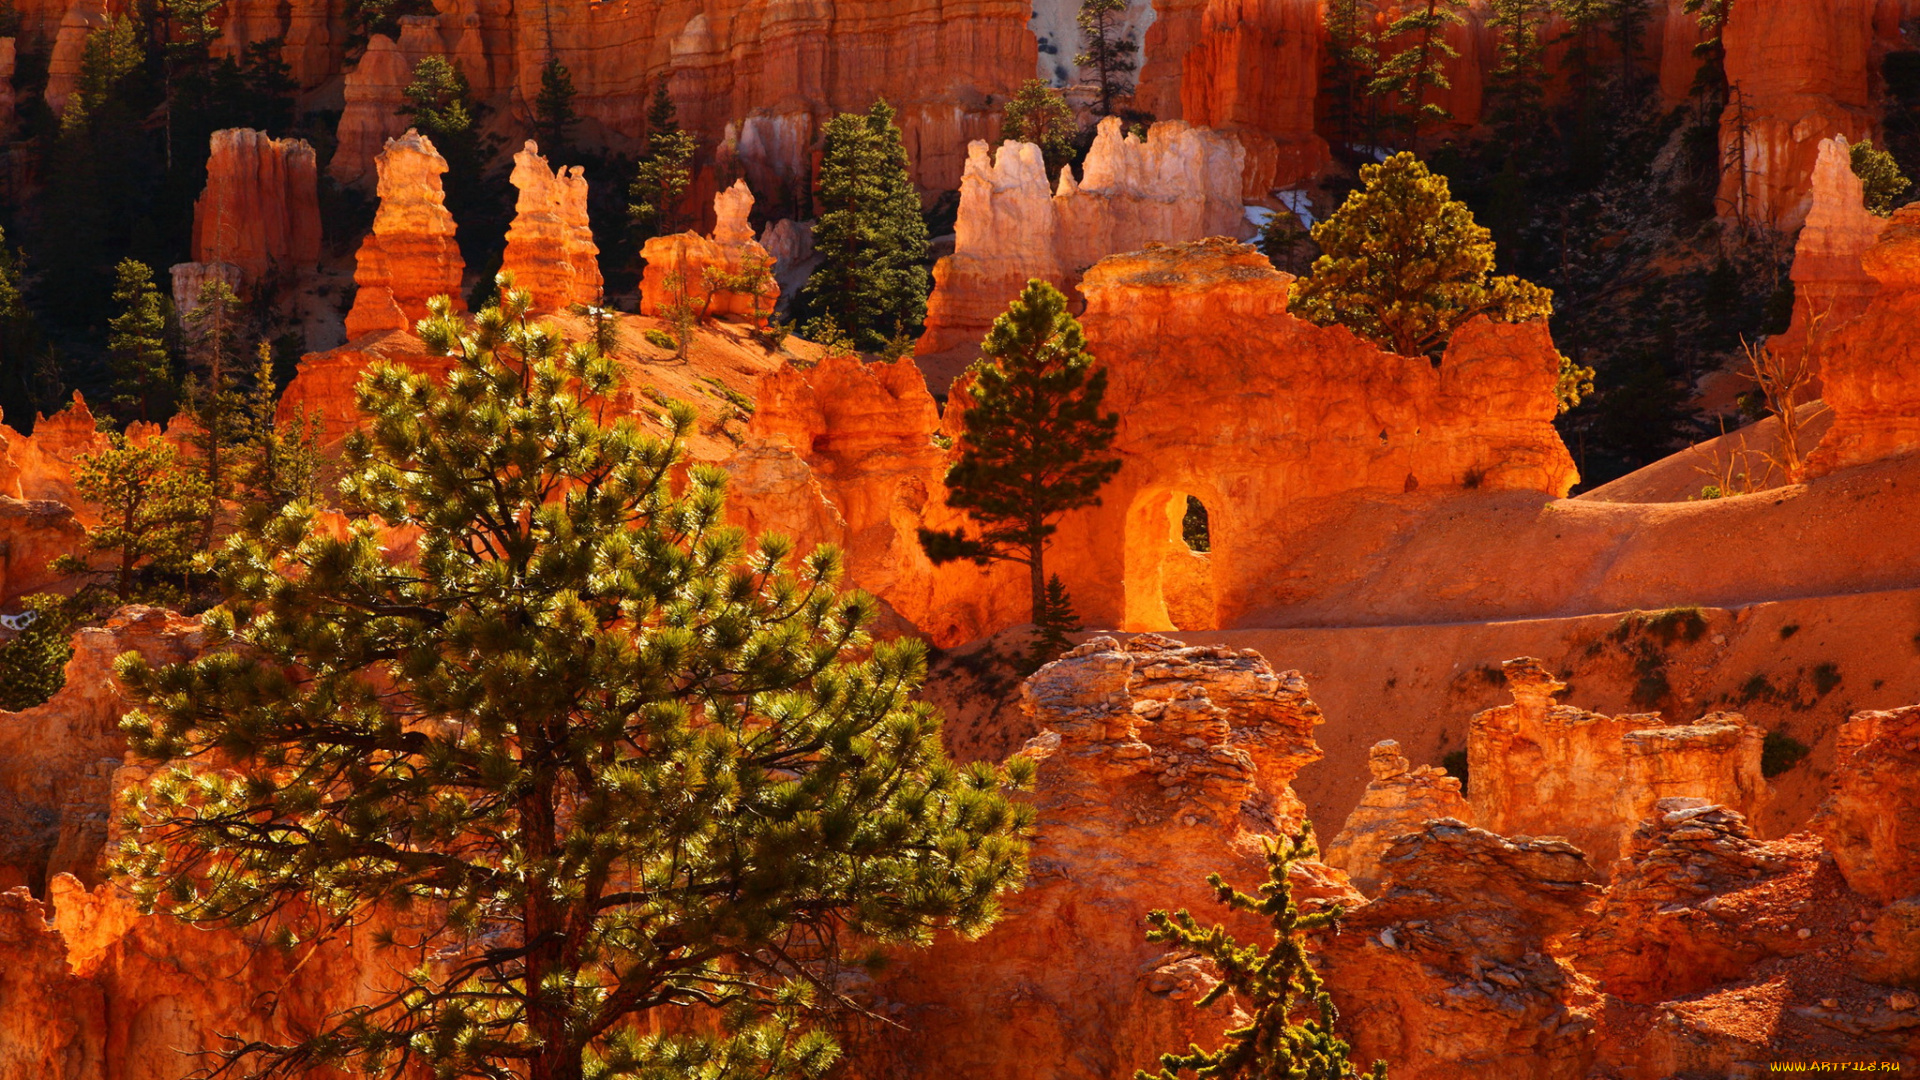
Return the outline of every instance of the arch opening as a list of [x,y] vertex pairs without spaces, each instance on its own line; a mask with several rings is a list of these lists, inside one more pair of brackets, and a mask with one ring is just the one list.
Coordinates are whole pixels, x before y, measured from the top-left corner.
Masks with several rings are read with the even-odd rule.
[[1218,628],[1217,587],[1220,560],[1216,542],[1217,520],[1213,510],[1196,494],[1182,489],[1160,488],[1141,492],[1128,511],[1124,544],[1124,631],[1214,630]]

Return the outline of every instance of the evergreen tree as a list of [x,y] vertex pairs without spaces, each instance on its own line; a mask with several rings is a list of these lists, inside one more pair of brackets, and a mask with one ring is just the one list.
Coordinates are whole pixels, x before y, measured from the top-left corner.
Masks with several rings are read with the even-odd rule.
[[1513,160],[1545,125],[1544,92],[1545,76],[1543,32],[1550,13],[1549,0],[1491,0],[1487,24],[1496,36],[1496,65],[1487,84],[1491,116],[1509,147],[1509,159]]
[[1878,148],[1869,139],[1851,144],[1849,149],[1851,170],[1863,181],[1865,206],[1873,213],[1882,217],[1890,216],[1902,195],[1912,187],[1912,181],[1902,173],[1892,154]]
[[550,56],[541,69],[541,88],[534,101],[534,127],[539,144],[554,161],[563,161],[571,149],[572,130],[580,121],[573,104],[577,94],[569,70],[554,56]]
[[321,458],[320,454],[321,418],[302,408],[286,422],[277,419],[279,389],[274,376],[272,349],[264,341],[258,348],[258,361],[251,388],[243,393],[238,425],[244,434],[235,448],[233,487],[247,513],[275,514],[294,502],[316,503],[320,495]]
[[406,16],[433,15],[435,11],[432,0],[346,0],[343,16],[347,26],[346,51],[350,57],[359,55],[365,48],[371,37],[377,34],[397,38],[400,32],[399,19]]
[[[173,444],[155,436],[137,444],[119,433],[110,433],[107,449],[76,458],[73,479],[78,496],[99,512],[100,524],[87,535],[88,551],[116,553],[115,592],[122,603],[136,598],[136,571],[145,569],[160,577],[186,573],[198,551],[203,550],[203,524],[211,512],[211,494],[200,474],[183,465]],[[87,564],[68,556],[57,564],[69,572],[85,572]]]
[[1375,10],[1372,0],[1328,0],[1324,10],[1323,21],[1328,51],[1326,74],[1326,98],[1331,120],[1342,144],[1351,147],[1362,141],[1371,143],[1375,136],[1372,82],[1377,75],[1379,62],[1378,40],[1373,30]]
[[965,558],[981,565],[1001,560],[1029,567],[1032,622],[1043,629],[1050,622],[1044,555],[1059,517],[1070,510],[1099,505],[1098,491],[1120,470],[1121,461],[1108,453],[1117,431],[1118,415],[1100,413],[1108,376],[1086,349],[1080,325],[1067,311],[1066,298],[1050,284],[1034,278],[988,332],[964,393],[959,455],[945,478],[949,505],[966,513],[979,529],[977,537],[963,528],[948,531],[920,530],[921,543],[936,564]]
[[892,108],[877,100],[865,114],[842,114],[826,124],[816,204],[819,214],[814,231],[815,248],[824,261],[802,288],[798,302],[809,317],[831,315],[861,350],[877,351],[899,333],[919,334],[931,284],[925,264],[929,236]]
[[1024,82],[1004,106],[1001,132],[1003,139],[1029,142],[1041,148],[1051,174],[1073,159],[1078,128],[1073,112],[1062,93],[1038,79],[1029,79]]
[[61,127],[64,134],[84,135],[91,117],[117,94],[123,82],[140,71],[145,64],[146,54],[138,24],[128,15],[110,15],[105,25],[89,32],[83,44],[79,77],[61,113]]
[[656,82],[654,97],[650,107],[647,143],[630,190],[629,216],[636,242],[643,245],[646,239],[680,232],[690,226],[684,207],[685,196],[692,183],[692,163],[697,146],[694,136],[679,129],[676,107],[667,91],[666,80],[662,78]]
[[1093,69],[1099,94],[1098,107],[1102,115],[1112,115],[1114,97],[1130,95],[1134,89],[1131,77],[1137,66],[1138,44],[1128,36],[1122,36],[1114,23],[1128,11],[1128,0],[1081,0],[1076,22],[1080,30],[1084,50],[1073,58],[1076,67]]
[[1621,62],[1620,85],[1631,95],[1638,95],[1644,80],[1640,79],[1638,63],[1642,58],[1647,27],[1651,17],[1651,0],[1608,0],[1607,14],[1610,25],[1609,33]]
[[1684,11],[1695,15],[1702,34],[1702,41],[1695,46],[1695,55],[1702,57],[1702,68],[1696,79],[1696,88],[1716,86],[1724,87],[1725,79],[1724,61],[1725,53],[1722,32],[1732,0],[1684,0]]
[[[1296,835],[1267,844],[1268,881],[1259,886],[1257,897],[1240,892],[1214,873],[1207,879],[1219,902],[1232,910],[1265,917],[1273,928],[1272,942],[1264,952],[1240,944],[1220,925],[1203,930],[1187,910],[1150,912],[1148,941],[1197,952],[1213,962],[1222,980],[1195,1003],[1205,1009],[1230,992],[1250,1015],[1248,1023],[1227,1032],[1225,1044],[1211,1053],[1192,1045],[1186,1054],[1163,1054],[1160,1072],[1138,1071],[1135,1080],[1176,1080],[1189,1073],[1197,1080],[1347,1080],[1360,1076],[1349,1059],[1351,1047],[1334,1032],[1338,1014],[1307,952],[1308,934],[1337,925],[1345,911],[1338,905],[1314,914],[1303,914],[1294,900],[1289,872],[1293,864],[1318,857],[1310,824],[1304,824]],[[1387,1080],[1387,1063],[1378,1061],[1364,1076],[1370,1080]],[[1311,1014],[1296,1022],[1297,1014]]]
[[1405,127],[1408,147],[1417,147],[1421,125],[1426,122],[1445,122],[1453,116],[1443,105],[1430,99],[1434,92],[1451,88],[1443,67],[1459,54],[1445,38],[1446,28],[1466,22],[1461,10],[1468,0],[1420,0],[1389,24],[1385,36],[1389,43],[1405,43],[1385,58],[1369,88],[1371,94],[1399,101],[1398,121]]
[[112,406],[123,420],[160,421],[171,396],[172,358],[167,339],[169,304],[155,285],[150,268],[135,259],[125,259],[119,262],[113,300],[119,313],[110,320],[108,345],[113,381]]
[[445,182],[447,208],[457,222],[463,223],[459,231],[463,251],[471,264],[478,259],[479,237],[492,235],[486,227],[500,208],[490,204],[484,173],[497,147],[495,139],[485,136],[480,125],[485,109],[474,99],[467,78],[458,66],[440,56],[428,56],[415,65],[411,82],[403,91],[406,102],[399,110],[428,138],[449,164]]
[[[332,934],[387,906],[405,906],[427,957],[369,1006],[347,1010],[285,1045],[242,1044],[225,1053],[249,1066],[457,1076],[819,1078],[837,1051],[807,1009],[810,986],[831,994],[830,970],[879,945],[926,942],[937,928],[974,936],[995,922],[998,895],[1022,880],[1031,810],[1004,792],[1031,779],[1031,764],[955,766],[941,750],[938,714],[910,697],[925,673],[921,643],[870,639],[871,597],[837,592],[838,553],[826,548],[796,558],[791,541],[725,526],[724,471],[686,462],[682,441],[697,421],[690,405],[670,403],[659,439],[630,416],[602,423],[620,386],[619,364],[526,319],[526,293],[509,290],[469,324],[438,299],[421,336],[454,366],[443,380],[382,362],[359,385],[365,427],[349,439],[342,493],[357,520],[337,539],[299,503],[231,538],[221,563],[227,601],[205,620],[218,645],[195,662],[154,670],[129,655],[118,671],[141,705],[122,725],[137,752],[164,762],[130,806],[141,825],[115,859],[141,904],[202,923],[253,925],[275,942],[298,941],[307,913]],[[420,530],[417,559],[398,565],[377,547],[369,517]]]
[[220,503],[231,495],[230,450],[245,440],[245,398],[238,386],[237,373],[242,355],[240,343],[243,334],[241,301],[229,285],[218,277],[208,277],[202,284],[196,308],[185,318],[191,372],[183,383],[181,397],[184,406],[190,410],[198,429],[195,436],[205,487],[211,493],[202,539],[211,545]]
[[1407,356],[1439,355],[1456,328],[1481,313],[1514,323],[1550,315],[1552,292],[1513,276],[1493,277],[1494,247],[1489,231],[1477,224],[1466,204],[1452,199],[1446,178],[1436,175],[1410,153],[1401,152],[1381,164],[1361,168],[1362,189],[1351,194],[1336,213],[1312,231],[1323,252],[1309,275],[1293,283],[1290,311],[1321,325],[1341,324],[1382,347]]

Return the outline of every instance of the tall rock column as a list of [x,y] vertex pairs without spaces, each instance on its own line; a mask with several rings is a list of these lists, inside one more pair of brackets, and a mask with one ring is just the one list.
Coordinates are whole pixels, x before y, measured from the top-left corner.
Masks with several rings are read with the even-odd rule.
[[77,85],[86,38],[93,30],[105,25],[108,17],[106,0],[75,0],[60,21],[49,60],[47,80],[42,96],[46,104],[55,114],[61,113]]
[[357,254],[355,276],[357,292],[345,325],[349,340],[380,330],[405,330],[427,315],[426,302],[435,295],[452,296],[456,310],[465,310],[460,293],[465,266],[455,240],[455,222],[445,207],[441,177],[449,167],[428,138],[412,129],[388,142],[376,160],[378,207],[372,229]]
[[195,205],[193,251],[196,262],[222,262],[240,267],[249,278],[257,279],[272,269],[311,266],[321,258],[321,238],[315,153],[303,139],[271,139],[262,131],[242,128],[218,130],[211,135],[206,187]]
[[0,37],[0,138],[10,134],[14,125],[16,112],[15,93],[12,82],[16,64],[16,40],[11,37]]
[[1326,142],[1315,133],[1315,101],[1319,83],[1321,22],[1318,4],[1311,0],[1210,0],[1203,13],[1201,41],[1185,55],[1181,92],[1181,115],[1187,122],[1232,133],[1247,151],[1241,185],[1245,197],[1263,198],[1270,189],[1289,186],[1313,176],[1331,159]]
[[1879,286],[1865,268],[1863,258],[1884,232],[1889,222],[1865,208],[1863,181],[1852,171],[1848,142],[1842,137],[1823,140],[1812,177],[1812,206],[1797,241],[1790,275],[1795,287],[1792,321],[1786,334],[1768,344],[1777,354],[1797,359],[1804,348],[1815,347],[1836,329],[1864,312]]
[[[744,180],[736,180],[732,186],[714,196],[715,228],[710,239],[691,231],[647,239],[642,251],[646,266],[641,285],[641,313],[658,317],[675,303],[693,302],[696,316],[731,316],[763,321],[779,298],[779,286],[772,279],[773,258],[754,238],[747,221],[755,199]],[[706,270],[736,276],[760,266],[768,272],[763,288],[758,294],[723,288],[709,282]]]
[[588,186],[581,165],[552,170],[530,139],[515,157],[511,180],[519,192],[514,219],[507,232],[502,270],[513,275],[517,287],[531,292],[536,311],[560,311],[573,304],[596,304],[601,296],[603,282],[587,211]]
[[1821,142],[1834,134],[1857,140],[1871,132],[1874,120],[1870,83],[1874,0],[1744,0],[1733,5],[1724,31],[1727,79],[1734,92],[1721,119],[1722,160],[1730,163],[1723,174],[1719,200],[1723,220],[1740,216],[1784,231],[1800,227],[1812,206],[1811,179]]
[[1910,205],[1896,211],[1873,246],[1861,255],[1861,265],[1876,287],[1863,315],[1836,329],[1820,350],[1821,397],[1834,413],[1833,424],[1808,460],[1810,474],[1816,475],[1920,448],[1920,344],[1912,332],[1920,316],[1920,206]]

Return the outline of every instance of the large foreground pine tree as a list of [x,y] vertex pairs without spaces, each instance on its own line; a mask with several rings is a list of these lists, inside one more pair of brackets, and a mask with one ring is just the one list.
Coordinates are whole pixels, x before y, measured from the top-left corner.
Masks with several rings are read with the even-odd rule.
[[[400,942],[423,956],[384,999],[346,1012],[297,1042],[228,1046],[229,1062],[274,1076],[335,1064],[379,1075],[723,1080],[820,1076],[837,1054],[814,1010],[830,1005],[831,969],[878,943],[921,942],[937,927],[978,934],[997,917],[996,896],[1022,879],[1029,812],[1004,794],[1032,772],[948,762],[931,708],[909,699],[925,668],[918,642],[874,642],[862,631],[874,601],[835,589],[839,556],[827,548],[797,558],[781,537],[747,538],[723,522],[723,473],[685,462],[679,440],[695,422],[689,406],[670,406],[665,439],[612,412],[617,365],[526,320],[528,297],[503,280],[504,302],[465,324],[438,300],[421,336],[454,366],[443,382],[394,366],[377,365],[358,389],[366,428],[351,440],[341,495],[360,519],[338,538],[301,502],[242,532],[223,552],[226,602],[207,617],[214,647],[197,662],[154,670],[129,655],[119,670],[143,705],[124,724],[136,752],[171,761],[132,800],[136,831],[116,863],[144,905],[207,924],[250,924],[285,944],[397,908]],[[419,529],[418,557],[397,563],[381,548],[373,518]]]

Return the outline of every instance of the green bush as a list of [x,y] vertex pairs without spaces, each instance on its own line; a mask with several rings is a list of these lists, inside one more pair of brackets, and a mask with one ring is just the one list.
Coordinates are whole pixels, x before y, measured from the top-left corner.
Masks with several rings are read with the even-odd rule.
[[1814,667],[1811,674],[1813,683],[1817,696],[1824,697],[1837,687],[1843,679],[1836,663],[1828,661]]
[[1780,730],[1766,732],[1763,743],[1761,761],[1762,772],[1765,777],[1771,779],[1791,769],[1807,757],[1810,752],[1810,748]]

